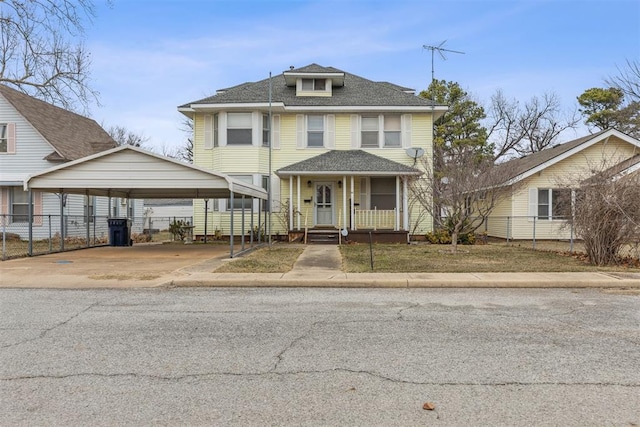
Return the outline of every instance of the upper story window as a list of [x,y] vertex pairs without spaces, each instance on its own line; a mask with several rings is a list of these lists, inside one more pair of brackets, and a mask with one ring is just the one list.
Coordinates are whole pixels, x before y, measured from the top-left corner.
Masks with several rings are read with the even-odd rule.
[[326,80],[324,79],[302,79],[301,83],[302,87],[301,87],[303,91],[325,91],[326,89]]
[[4,123],[0,123],[0,153],[7,153],[8,151],[8,124]]
[[379,148],[379,116],[372,116],[370,117],[362,117],[361,143],[361,147],[366,148]]
[[384,123],[384,147],[401,147],[401,120],[399,115],[383,115]]
[[252,117],[251,113],[228,113],[227,118],[227,145],[252,145]]
[[219,124],[218,126],[219,120],[219,116],[216,112],[213,117],[213,146],[218,148],[219,144],[219,138],[218,134],[219,130]]
[[324,116],[320,115],[307,115],[307,147],[324,147]]
[[397,148],[402,146],[401,141],[401,120],[400,115],[376,115],[374,116],[363,116],[361,119],[361,140],[360,144],[362,148],[378,148],[382,147]]

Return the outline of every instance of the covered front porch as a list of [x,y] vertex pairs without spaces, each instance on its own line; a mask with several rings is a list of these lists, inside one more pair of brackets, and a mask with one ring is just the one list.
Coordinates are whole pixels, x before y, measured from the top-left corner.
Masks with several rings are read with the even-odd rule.
[[407,242],[410,228],[409,213],[409,179],[420,174],[420,170],[359,150],[339,151],[335,150],[286,167],[276,171],[282,180],[282,188],[289,193],[282,194],[283,208],[288,216],[289,235],[291,240],[308,240],[320,239],[338,243],[342,240],[355,241]]

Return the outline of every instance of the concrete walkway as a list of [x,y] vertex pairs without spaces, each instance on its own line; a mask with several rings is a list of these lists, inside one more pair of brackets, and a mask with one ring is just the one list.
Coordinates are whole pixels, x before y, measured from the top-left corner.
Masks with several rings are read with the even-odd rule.
[[157,245],[136,245],[132,247],[102,247],[0,262],[0,288],[65,288],[69,289],[108,288],[193,287],[201,286],[214,287],[317,287],[426,288],[432,287],[449,288],[481,287],[494,288],[521,287],[544,288],[635,288],[640,290],[640,273],[604,273],[600,272],[560,273],[346,273],[341,270],[342,261],[338,247],[333,245],[308,245],[295,263],[293,269],[286,273],[217,273],[213,271],[221,264],[234,261],[228,259],[228,246],[187,245],[183,246]]

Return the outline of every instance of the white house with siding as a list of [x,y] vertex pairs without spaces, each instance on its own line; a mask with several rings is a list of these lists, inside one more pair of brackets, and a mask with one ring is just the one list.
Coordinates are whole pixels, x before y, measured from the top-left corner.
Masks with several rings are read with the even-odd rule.
[[[115,141],[93,120],[47,103],[4,85],[0,85],[0,224],[6,232],[17,234],[23,239],[27,238],[28,198],[23,186],[26,178],[32,174],[115,147]],[[34,239],[43,239],[60,232],[61,226],[65,228],[64,236],[84,236],[86,232],[86,213],[103,217],[104,221],[91,227],[107,232],[106,216],[110,214],[108,199],[104,197],[88,197],[80,195],[62,195],[62,202],[59,194],[34,192],[33,197],[33,211],[34,215],[33,232]],[[135,201],[115,199],[111,201],[111,216],[143,217],[142,201]],[[61,206],[65,221],[60,222]]]

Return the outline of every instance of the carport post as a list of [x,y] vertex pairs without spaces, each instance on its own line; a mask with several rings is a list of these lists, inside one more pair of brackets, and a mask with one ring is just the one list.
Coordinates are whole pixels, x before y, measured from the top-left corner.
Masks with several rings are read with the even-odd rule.
[[257,240],[259,244],[261,241],[260,231],[261,229],[261,212],[263,208],[263,200],[259,198],[258,201],[258,229]]
[[209,199],[204,199],[205,212],[204,213],[204,242],[206,245],[207,241],[207,224],[208,220],[207,216],[208,212],[208,205]]
[[232,190],[230,193],[230,208],[231,206],[230,213],[230,258],[233,258],[234,252],[234,193]]
[[243,250],[244,252],[245,246],[245,196],[243,193],[241,197],[242,202],[241,217],[241,250]]
[[254,235],[254,199],[252,196],[251,201],[251,207],[250,226],[250,247],[253,247]]
[[28,193],[28,239],[29,237],[28,246],[28,255],[31,256],[33,255],[33,196],[31,188],[29,188]]

